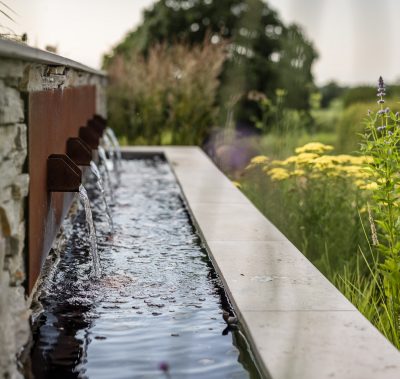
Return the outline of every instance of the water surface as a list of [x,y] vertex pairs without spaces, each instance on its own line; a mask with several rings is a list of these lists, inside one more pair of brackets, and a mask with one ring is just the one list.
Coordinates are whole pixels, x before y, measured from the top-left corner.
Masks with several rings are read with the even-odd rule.
[[[250,359],[245,342],[238,331],[228,332],[222,317],[222,308],[229,310],[229,305],[219,281],[183,204],[179,188],[167,163],[159,159],[140,160],[122,161],[122,182],[116,190],[113,210],[115,233],[111,240],[107,233],[108,227],[101,199],[95,199],[93,212],[97,229],[102,277],[96,281],[91,275],[91,265],[83,215],[79,215],[74,225],[70,241],[54,274],[41,297],[44,310],[36,322],[35,342],[32,352],[32,365],[35,378],[108,378],[112,379],[135,378],[259,378]],[[94,186],[88,196],[97,197]],[[240,351],[236,345],[243,345]]]

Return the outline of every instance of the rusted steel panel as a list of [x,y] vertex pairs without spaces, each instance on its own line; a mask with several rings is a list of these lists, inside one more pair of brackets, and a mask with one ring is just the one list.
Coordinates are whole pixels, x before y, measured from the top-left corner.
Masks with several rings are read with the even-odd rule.
[[39,275],[42,265],[50,250],[63,219],[68,211],[75,193],[47,192],[47,158],[52,154],[66,154],[68,137],[78,137],[80,127],[84,126],[87,122],[96,113],[95,86],[83,86],[79,87],[48,91],[31,92],[28,97],[28,114],[29,172],[30,176],[29,199],[28,249],[29,259],[29,291],[30,293]]

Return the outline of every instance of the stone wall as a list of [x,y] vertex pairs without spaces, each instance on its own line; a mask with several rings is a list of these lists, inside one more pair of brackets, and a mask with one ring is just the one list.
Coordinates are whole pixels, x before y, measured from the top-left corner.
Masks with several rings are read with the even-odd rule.
[[26,220],[26,210],[29,182],[29,176],[27,170],[27,130],[25,110],[27,106],[25,99],[28,92],[87,85],[97,85],[97,113],[106,115],[105,89],[106,78],[93,72],[88,72],[71,67],[67,64],[63,65],[39,63],[38,59],[30,60],[28,55],[33,51],[37,56],[37,50],[21,45],[22,55],[27,54],[27,58],[12,58],[7,56],[0,44],[0,378],[19,378],[23,375],[17,370],[18,356],[30,339],[29,316],[29,306],[24,285],[26,277],[25,264],[27,251],[25,242],[27,229]]
[[16,62],[0,60],[0,203],[0,372],[6,378],[18,377],[15,367],[16,363],[16,355],[28,340],[29,336],[28,313],[22,284],[25,278],[24,261],[24,244],[25,236],[24,207],[28,189],[28,175],[24,166],[27,156],[27,129],[24,117],[24,104],[18,87],[23,75],[23,62]]

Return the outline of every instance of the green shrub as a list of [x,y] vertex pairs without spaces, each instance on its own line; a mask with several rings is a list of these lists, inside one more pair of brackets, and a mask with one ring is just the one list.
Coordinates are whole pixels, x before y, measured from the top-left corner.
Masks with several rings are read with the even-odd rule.
[[[354,104],[359,103],[367,103],[376,97],[376,91],[375,87],[371,86],[357,86],[359,87],[348,88],[344,93],[342,97],[344,107],[348,107]],[[391,97],[396,98],[400,97],[400,85],[394,85],[389,87]]]
[[[375,102],[366,102],[364,103],[355,103],[344,109],[344,110],[337,124],[337,142],[336,146],[338,151],[342,153],[353,153],[359,151],[362,142],[362,138],[361,136],[365,129],[366,125],[365,120],[368,109],[373,109],[377,106]],[[398,104],[393,100],[387,104],[390,107],[394,107]]]
[[370,214],[372,247],[379,259],[373,275],[379,276],[383,296],[381,302],[386,309],[392,325],[391,330],[395,342],[400,348],[400,209],[399,205],[400,191],[400,153],[399,149],[400,143],[400,115],[391,111],[385,104],[385,84],[380,76],[378,90],[380,109],[377,113],[370,112],[365,133],[363,137],[362,151],[372,158],[369,167],[372,177],[373,188]]
[[214,45],[206,41],[204,44],[192,47],[182,44],[176,44],[169,48],[164,44],[153,46],[146,57],[137,54],[128,59],[115,56],[109,68],[110,82],[108,97],[110,123],[120,136],[125,136],[130,144],[201,144],[215,120],[216,113],[215,100],[219,83],[218,79],[225,57],[225,50],[222,44]]

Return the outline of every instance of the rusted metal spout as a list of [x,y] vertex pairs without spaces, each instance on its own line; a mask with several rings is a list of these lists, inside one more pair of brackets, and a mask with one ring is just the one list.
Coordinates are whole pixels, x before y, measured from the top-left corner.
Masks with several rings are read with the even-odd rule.
[[98,114],[96,114],[93,116],[93,120],[94,119],[100,122],[105,125],[107,125],[107,119],[102,116]]
[[106,128],[106,124],[94,118],[93,118],[89,120],[88,119],[87,126],[89,127],[96,131],[97,135],[98,133],[100,137],[102,137]]
[[81,127],[79,130],[79,137],[92,149],[97,149],[99,145],[100,141],[100,136],[95,130],[95,129],[88,127]]
[[81,171],[78,167],[67,155],[61,154],[51,154],[47,159],[47,190],[51,192],[79,192],[79,188],[81,184],[82,179],[82,175]]
[[73,160],[76,165],[86,166],[90,166],[90,163],[92,159],[92,151],[90,147],[85,141],[78,137],[72,137],[67,140],[67,155]]

